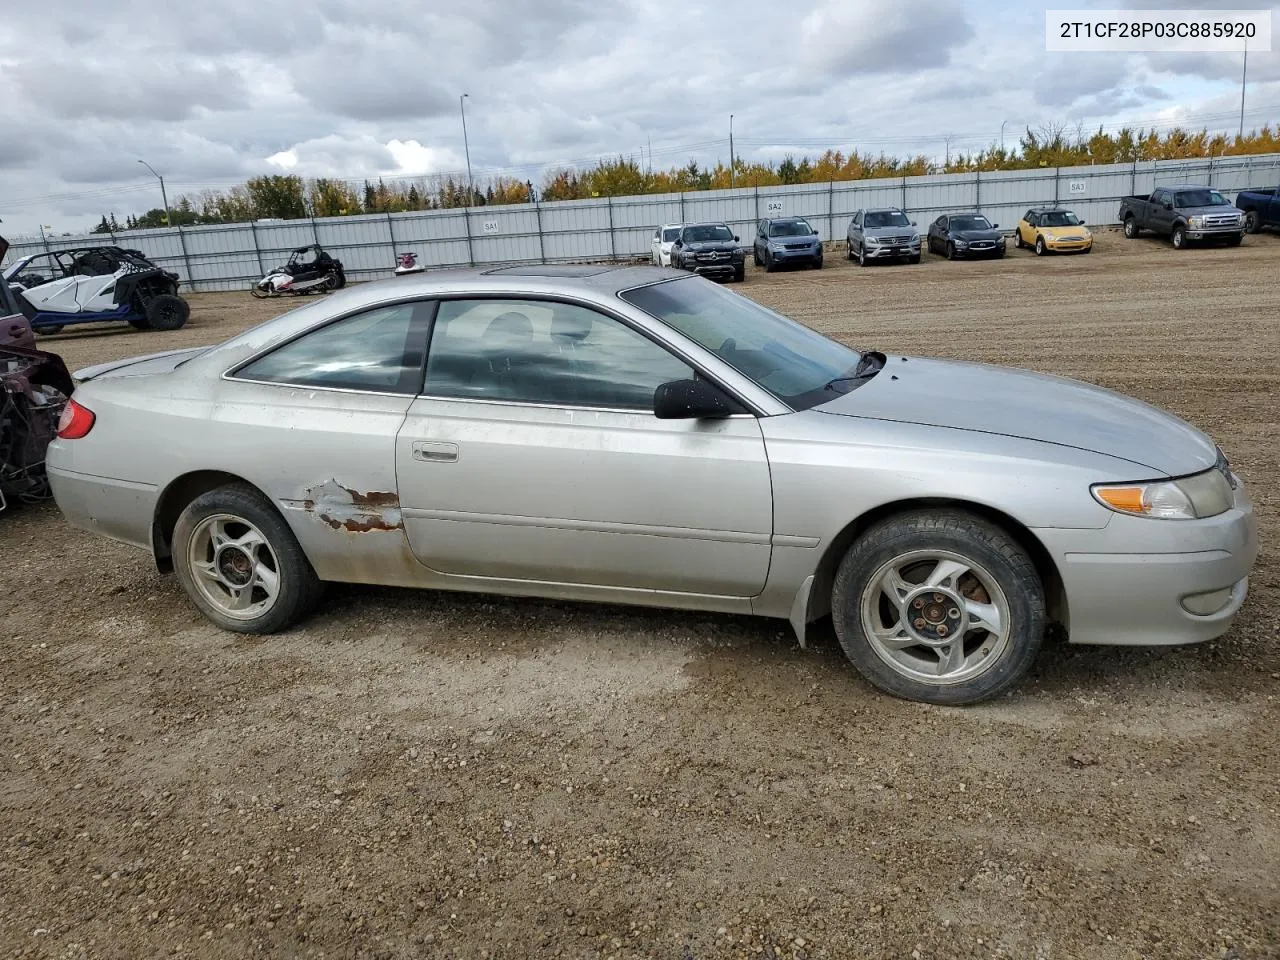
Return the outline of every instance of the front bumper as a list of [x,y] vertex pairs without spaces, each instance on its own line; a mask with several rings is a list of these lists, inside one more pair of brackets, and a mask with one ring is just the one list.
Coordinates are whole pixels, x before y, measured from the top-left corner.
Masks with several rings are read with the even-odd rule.
[[976,246],[974,242],[964,247],[955,246],[956,255],[961,258],[976,257],[990,257],[1004,255],[1006,248],[1005,242],[978,241]]
[[[1116,514],[1104,530],[1036,530],[1057,566],[1065,588],[1069,638],[1072,643],[1147,646],[1188,644],[1214,639],[1227,631],[1247,596],[1248,577],[1258,554],[1257,521],[1242,484],[1234,508],[1214,518],[1192,521],[1155,520]],[[1191,599],[1209,593],[1207,614],[1192,613],[1189,609],[1207,601]]]
[[819,246],[799,249],[769,249],[769,256],[775,263],[780,263],[821,260],[823,256],[823,247]]
[[699,275],[718,277],[732,276],[744,269],[744,258],[736,257],[730,260],[721,260],[709,262],[693,261],[685,260],[682,265],[688,270]]
[[1189,240],[1210,239],[1224,239],[1236,236],[1243,238],[1246,232],[1243,225],[1233,225],[1220,227],[1210,226],[1198,228],[1187,228],[1185,235]]
[[1092,244],[1092,238],[1088,238],[1083,240],[1052,240],[1044,237],[1045,248],[1051,251],[1062,252],[1083,251],[1091,248]]
[[94,476],[64,469],[47,462],[46,470],[56,504],[70,525],[148,550],[152,550],[151,529],[159,492],[154,485]]
[[865,256],[869,259],[902,259],[920,256],[921,248],[919,241],[911,244],[895,245],[874,245],[866,244],[865,249]]

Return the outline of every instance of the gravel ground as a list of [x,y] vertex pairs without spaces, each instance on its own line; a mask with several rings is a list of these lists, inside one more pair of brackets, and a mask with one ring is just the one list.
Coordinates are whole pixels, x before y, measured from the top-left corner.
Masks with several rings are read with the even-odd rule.
[[[1239,624],[1217,643],[1164,651],[1048,646],[1021,690],[994,704],[958,710],[895,701],[868,688],[843,660],[829,627],[803,652],[780,621],[340,586],[307,626],[269,640],[237,637],[210,628],[144,554],[67,529],[52,504],[0,516],[0,957],[633,958],[1280,958],[1279,568],[1276,558],[1280,426],[1279,237],[1251,236],[1243,248],[1174,251],[1164,242],[1101,236],[1093,256],[1040,259],[1015,251],[1002,261],[856,269],[834,249],[823,272],[750,273],[741,291],[857,346],[1019,365],[1086,379],[1162,405],[1211,432],[1249,483],[1262,519],[1263,553]],[[190,326],[172,335],[96,330],[46,339],[72,366],[220,339],[281,309],[242,294],[194,295]]]

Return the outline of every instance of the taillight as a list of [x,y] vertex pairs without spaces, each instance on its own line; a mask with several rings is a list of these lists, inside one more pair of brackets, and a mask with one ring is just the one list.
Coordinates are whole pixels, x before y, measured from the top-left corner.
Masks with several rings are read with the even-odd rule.
[[70,399],[64,407],[58,423],[57,436],[62,439],[77,439],[82,438],[88,434],[94,425],[96,417],[92,411],[78,403],[74,399]]

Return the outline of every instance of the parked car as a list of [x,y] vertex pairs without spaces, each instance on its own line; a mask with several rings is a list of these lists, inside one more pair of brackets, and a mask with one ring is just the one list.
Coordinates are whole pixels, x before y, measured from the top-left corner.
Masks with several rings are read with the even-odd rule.
[[34,254],[16,259],[0,277],[15,296],[19,308],[37,334],[54,334],[71,324],[124,321],[138,329],[170,331],[184,326],[191,308],[178,294],[179,282],[177,274],[162,269],[136,250],[112,246],[95,246]]
[[919,263],[921,255],[921,244],[915,221],[910,220],[904,212],[897,208],[877,208],[856,210],[847,230],[847,255],[850,260],[856,259],[864,267],[868,261],[877,259],[906,260],[912,263]]
[[1092,233],[1084,227],[1084,221],[1073,212],[1065,209],[1040,207],[1029,209],[1015,228],[1014,243],[1016,248],[1029,247],[1040,257],[1050,252],[1072,252],[1091,253],[1093,240]]
[[683,225],[679,236],[673,243],[671,253],[671,266],[718,279],[743,281],[745,276],[745,254],[739,243],[739,239],[725,223],[702,223]]
[[1183,249],[1189,241],[1220,240],[1230,245],[1239,245],[1243,238],[1245,229],[1245,215],[1233,205],[1218,191],[1209,187],[1180,185],[1176,187],[1158,188],[1147,197],[1129,196],[1122,198],[1118,216],[1123,225],[1125,238],[1137,238],[1144,229],[1170,238],[1174,248]]
[[653,264],[657,266],[671,266],[671,247],[680,234],[683,224],[665,224],[656,229],[651,244],[651,259]]
[[928,232],[928,245],[930,253],[941,253],[951,260],[973,256],[1004,257],[1006,250],[1006,241],[997,224],[991,223],[984,215],[975,212],[939,216],[930,226]]
[[820,270],[823,264],[823,249],[819,232],[804,218],[793,217],[789,218],[765,219],[758,223],[753,248],[754,263],[769,272],[782,265],[793,264],[807,265]]
[[1246,233],[1254,233],[1264,227],[1280,228],[1280,198],[1277,194],[1277,188],[1249,188],[1239,193],[1236,198],[1235,206],[1244,212]]
[[440,272],[360,285],[276,318],[216,346],[107,363],[83,370],[47,462],[58,506],[73,525],[147,549],[210,621],[227,630],[269,634],[297,622],[317,605],[326,580],[724,611],[788,619],[803,644],[808,624],[830,613],[845,654],[874,685],[899,696],[938,703],[971,703],[1011,689],[1033,662],[1049,622],[1063,624],[1074,643],[1161,645],[1207,640],[1226,631],[1243,602],[1258,543],[1256,519],[1243,486],[1210,438],[1172,415],[1094,386],[1025,371],[854,350],[706,280],[648,266],[554,265]]

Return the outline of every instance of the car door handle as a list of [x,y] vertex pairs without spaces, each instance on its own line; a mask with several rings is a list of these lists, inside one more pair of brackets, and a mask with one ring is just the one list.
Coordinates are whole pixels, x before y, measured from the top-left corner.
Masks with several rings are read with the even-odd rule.
[[412,455],[415,460],[430,462],[456,462],[459,458],[459,448],[456,443],[441,441],[417,441],[412,444]]

